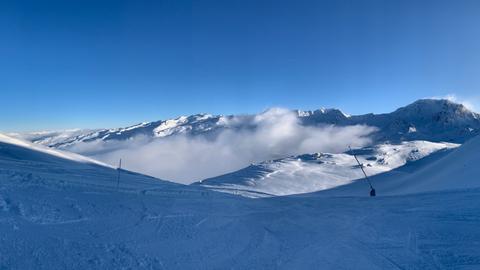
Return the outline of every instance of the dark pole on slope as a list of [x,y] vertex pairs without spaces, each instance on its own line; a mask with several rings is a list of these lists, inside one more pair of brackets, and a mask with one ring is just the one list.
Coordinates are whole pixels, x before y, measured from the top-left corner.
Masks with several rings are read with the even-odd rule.
[[119,189],[120,177],[121,168],[122,164],[122,159],[119,160],[119,165],[117,169],[118,172],[117,177],[117,190]]
[[356,155],[352,150],[350,146],[349,145],[349,149],[353,155],[356,161],[363,173],[365,177],[365,179],[369,185],[371,189],[370,196],[376,196],[376,192],[371,183],[364,169],[363,168],[363,164],[360,163]]

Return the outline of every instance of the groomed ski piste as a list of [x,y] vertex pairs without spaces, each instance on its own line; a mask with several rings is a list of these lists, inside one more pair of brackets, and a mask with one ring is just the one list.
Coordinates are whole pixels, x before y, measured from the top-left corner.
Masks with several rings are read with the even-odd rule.
[[361,178],[349,184],[318,192],[288,196],[253,199],[212,191],[200,186],[185,186],[126,171],[120,171],[120,183],[117,188],[117,169],[83,157],[31,144],[1,135],[0,141],[0,269],[480,269],[480,158],[480,138],[476,137],[457,148],[438,152],[385,173],[381,173],[371,178],[379,196],[368,198],[368,186]]

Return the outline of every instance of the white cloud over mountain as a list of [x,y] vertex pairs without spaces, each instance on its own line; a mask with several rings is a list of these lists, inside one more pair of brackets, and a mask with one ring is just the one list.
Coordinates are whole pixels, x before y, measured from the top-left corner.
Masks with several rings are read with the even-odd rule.
[[[147,136],[140,135],[125,141],[97,141],[75,144],[70,150],[77,152],[88,152],[94,149],[96,153],[95,158],[115,165],[121,157],[127,169],[143,172],[164,179],[168,179],[183,183],[188,183],[239,169],[251,163],[293,155],[312,152],[331,152],[335,153],[345,151],[349,145],[353,147],[359,147],[370,143],[369,134],[373,132],[375,128],[362,125],[340,127],[325,125],[316,127],[301,125],[296,114],[289,110],[279,108],[275,108],[255,116],[253,120],[256,128],[235,130],[231,129],[222,130],[214,140],[201,136],[190,137],[181,135],[154,140]],[[242,117],[229,120],[231,121],[242,121]]]

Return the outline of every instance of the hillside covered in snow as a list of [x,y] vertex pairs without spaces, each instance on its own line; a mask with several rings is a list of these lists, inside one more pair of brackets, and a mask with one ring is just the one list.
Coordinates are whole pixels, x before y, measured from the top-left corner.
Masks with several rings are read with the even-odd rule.
[[[480,136],[477,136],[454,150],[444,151],[440,151],[423,159],[369,178],[376,188],[384,195],[394,195],[409,194],[427,192],[437,192],[447,190],[464,190],[480,187],[479,170],[477,165],[480,161]],[[358,180],[349,185],[341,186],[327,191],[323,194],[335,194],[335,196],[357,196],[363,194],[368,190],[368,186],[360,180]]]
[[435,143],[424,141],[412,141],[399,144],[382,144],[337,154],[323,153],[307,154],[253,164],[241,170],[201,181],[195,184],[215,190],[252,197],[275,196],[313,192],[332,188],[350,183],[354,180],[363,179],[363,175],[353,155],[354,153],[363,165],[367,174],[371,176],[391,170],[424,158],[438,151],[445,151],[459,146],[457,144],[445,143]]
[[36,186],[47,186],[52,185],[55,187],[82,186],[93,187],[101,189],[120,189],[131,190],[137,192],[150,187],[161,185],[174,188],[180,185],[151,177],[123,170],[120,171],[120,181],[118,181],[118,170],[109,165],[100,162],[83,156],[38,145],[0,134],[0,154],[2,170],[4,178],[3,185],[16,184],[24,184],[33,188]]
[[[120,188],[116,187],[117,170],[81,158],[68,156],[2,136],[0,142],[0,269],[279,269],[428,269],[474,269],[480,266],[479,243],[480,189],[478,160],[479,138],[443,154],[429,165],[418,165],[401,180],[385,177],[383,184],[373,176],[380,197],[368,198],[363,191],[364,187],[354,183],[330,190],[293,196],[250,199],[207,190],[197,186],[183,186],[122,170]],[[382,196],[387,188],[397,196]],[[410,162],[415,164],[425,159]]]

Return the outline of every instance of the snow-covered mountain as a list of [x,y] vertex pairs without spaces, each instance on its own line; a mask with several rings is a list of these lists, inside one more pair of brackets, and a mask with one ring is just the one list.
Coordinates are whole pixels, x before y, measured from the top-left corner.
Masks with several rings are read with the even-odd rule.
[[356,154],[359,160],[365,167],[366,173],[371,176],[400,167],[410,162],[416,161],[438,151],[452,149],[459,146],[458,144],[446,143],[436,143],[425,141],[410,141],[399,144],[381,144],[340,154],[319,153],[303,155],[258,163],[232,173],[206,179],[195,184],[215,190],[251,197],[257,197],[287,195],[312,192],[329,189],[350,183],[354,180],[363,178],[363,174],[354,158],[353,154]]
[[[334,125],[339,126],[362,125],[377,127],[378,131],[373,136],[375,142],[397,142],[413,140],[424,140],[438,142],[444,141],[449,142],[461,143],[476,135],[480,134],[480,114],[471,111],[462,105],[448,100],[436,99],[423,99],[398,109],[392,113],[357,115],[350,116],[337,109],[321,109],[313,111],[295,111],[301,124],[308,126]],[[223,130],[231,130],[254,129],[256,125],[254,120],[256,115],[227,116],[204,114],[198,114],[189,116],[184,116],[174,119],[142,123],[124,128],[79,131],[75,132],[57,133],[24,134],[19,136],[34,142],[56,148],[68,148],[76,144],[84,142],[118,140],[127,140],[140,135],[155,139],[182,134],[190,136],[202,135],[211,138]]]
[[65,148],[80,143],[99,141],[109,141],[113,140],[124,141],[139,136],[145,136],[153,139],[166,137],[181,134],[192,135],[207,134],[221,128],[229,126],[228,124],[222,124],[234,116],[215,116],[207,114],[196,114],[198,115],[184,116],[173,119],[150,122],[145,122],[122,128],[87,130],[77,130],[73,135],[70,131],[64,132],[60,131],[52,132],[38,132],[18,134],[10,134],[40,144],[56,148]]
[[[183,186],[132,173],[122,172],[120,188],[116,188],[117,171],[79,156],[44,148],[2,136],[0,140],[0,269],[263,269],[400,269],[475,269],[479,267],[480,236],[478,232],[480,211],[479,170],[478,162],[480,147],[478,139],[455,150],[418,174],[412,172],[408,182],[393,182],[388,187],[398,191],[398,196],[382,197],[383,188],[373,176],[380,197],[368,198],[356,183],[349,184],[353,195],[342,197],[345,193],[338,189],[294,196],[265,198],[253,200],[206,190],[197,186]],[[421,191],[437,191],[425,194],[411,194],[410,183]],[[459,187],[468,189],[450,191]]]
[[388,141],[395,142],[415,140],[423,140],[439,142],[443,141],[461,143],[479,134],[480,134],[480,114],[471,111],[461,104],[455,103],[449,100],[439,99],[422,99],[399,109],[391,113],[381,114],[370,114],[349,116],[336,109],[299,112],[303,123],[307,125],[314,125],[326,123],[343,126],[350,125],[366,125],[379,128],[375,135],[375,141],[383,142]]

